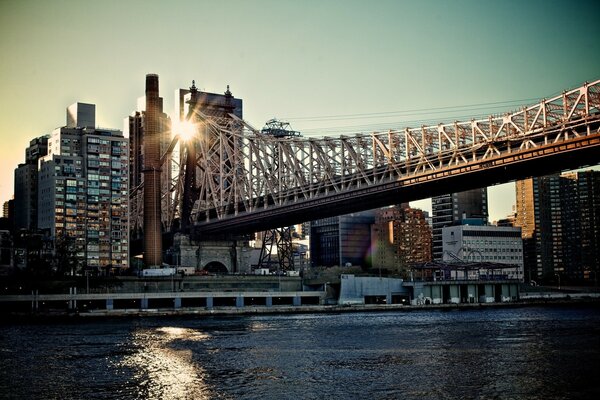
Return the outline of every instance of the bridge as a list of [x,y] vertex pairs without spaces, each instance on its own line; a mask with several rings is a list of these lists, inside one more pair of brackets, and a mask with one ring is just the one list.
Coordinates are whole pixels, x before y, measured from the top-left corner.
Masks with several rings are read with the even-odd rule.
[[409,201],[597,164],[600,160],[600,79],[515,111],[482,119],[337,137],[307,138],[298,136],[284,137],[266,135],[235,115],[208,116],[192,106],[188,114],[189,121],[195,124],[195,134],[185,142],[177,135],[168,151],[180,140],[179,170],[167,195],[173,197],[172,208],[165,211],[169,225],[175,220],[201,238],[230,232],[249,233],[337,215]]

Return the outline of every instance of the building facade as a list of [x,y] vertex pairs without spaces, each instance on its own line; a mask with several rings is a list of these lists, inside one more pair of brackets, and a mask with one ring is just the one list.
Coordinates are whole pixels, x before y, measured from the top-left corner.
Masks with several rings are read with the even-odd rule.
[[431,228],[428,223],[426,213],[419,209],[410,208],[407,203],[401,205],[377,210],[372,231],[372,261],[374,267],[385,269],[399,273],[405,273],[409,270],[409,266],[414,263],[431,261],[432,239]]
[[443,256],[443,250],[442,231],[443,227],[458,225],[462,224],[464,220],[469,220],[478,219],[483,225],[487,224],[488,216],[487,188],[482,188],[457,193],[453,193],[434,197],[432,199],[432,220],[433,246],[432,255],[434,260],[442,260]]
[[481,278],[481,274],[485,274],[487,279],[492,279],[492,275],[498,278],[523,280],[524,263],[523,250],[523,243],[521,237],[521,229],[513,227],[502,227],[490,225],[482,226],[459,225],[444,227],[442,231],[444,262],[452,263],[457,261],[479,263],[507,264],[506,268],[485,270],[485,268],[468,272],[479,276],[467,277],[471,279]]
[[67,109],[67,126],[55,129],[48,140],[48,154],[40,159],[38,198],[38,228],[48,230],[56,251],[60,248],[68,249],[68,254],[77,261],[78,269],[86,267],[92,269],[108,268],[121,269],[127,268],[129,264],[128,215],[129,197],[128,183],[129,165],[128,141],[119,130],[95,128],[95,105],[78,103]]
[[368,268],[372,267],[371,254],[371,227],[375,220],[375,211],[368,211],[327,218],[311,222],[310,235],[310,254],[312,266],[343,266],[348,264]]
[[525,275],[528,280],[556,280],[558,276],[576,281],[597,279],[595,275],[599,268],[600,254],[600,172],[591,170],[559,175],[558,174],[532,178],[516,182],[517,209],[515,221],[515,226],[521,226],[525,249]]

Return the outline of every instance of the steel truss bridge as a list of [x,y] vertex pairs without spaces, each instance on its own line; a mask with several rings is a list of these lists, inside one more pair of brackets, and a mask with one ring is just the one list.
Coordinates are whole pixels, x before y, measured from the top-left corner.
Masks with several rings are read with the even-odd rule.
[[[168,198],[169,207],[163,210],[163,224],[166,230],[184,226],[201,238],[228,233],[249,233],[342,214],[521,179],[600,163],[600,79],[517,111],[482,119],[348,136],[315,138],[267,136],[232,114],[208,117],[198,110],[190,110],[189,120],[197,124],[196,134],[186,142],[180,141],[178,158],[173,152],[179,139],[176,135],[162,160],[172,159],[178,170],[163,198]],[[135,226],[141,219],[141,205],[139,191],[132,191],[132,221]]]

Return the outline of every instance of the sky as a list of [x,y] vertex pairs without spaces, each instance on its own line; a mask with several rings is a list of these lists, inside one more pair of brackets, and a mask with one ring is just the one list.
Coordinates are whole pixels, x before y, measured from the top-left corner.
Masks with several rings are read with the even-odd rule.
[[[508,111],[600,78],[599,1],[505,0],[375,0],[371,1],[297,0],[160,1],[152,0],[0,0],[0,204],[12,197],[14,169],[23,162],[29,141],[65,124],[65,107],[77,101],[96,104],[96,123],[102,127],[123,129],[123,119],[135,110],[137,98],[144,94],[145,74],[158,73],[166,112],[172,114],[175,90],[190,87],[193,79],[199,89],[222,94],[229,84],[233,95],[244,100],[244,119],[259,129],[272,117],[285,120],[306,136],[335,135],[436,124]],[[514,182],[489,188],[490,221],[509,215],[514,203]],[[412,204],[430,210],[429,200]]]

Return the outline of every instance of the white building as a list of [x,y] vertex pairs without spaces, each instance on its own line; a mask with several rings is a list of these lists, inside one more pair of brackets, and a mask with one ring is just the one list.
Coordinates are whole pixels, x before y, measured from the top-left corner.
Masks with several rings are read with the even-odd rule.
[[127,268],[129,264],[128,221],[128,180],[129,162],[128,139],[118,130],[95,128],[95,105],[78,103],[67,108],[67,126],[55,129],[48,140],[48,154],[39,160],[38,225],[39,229],[48,229],[52,238],[56,241],[68,239],[70,249],[81,266],[100,267]]
[[[450,263],[459,261],[466,262],[481,263],[506,264],[507,268],[488,268],[472,269],[468,271],[468,279],[484,278],[491,279],[497,278],[518,279],[522,280],[524,263],[523,256],[523,243],[521,237],[521,229],[516,227],[457,225],[442,228],[443,254],[443,261]],[[459,271],[452,274],[462,274],[465,272]],[[463,278],[463,276],[455,276],[455,278]]]

